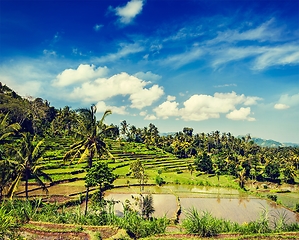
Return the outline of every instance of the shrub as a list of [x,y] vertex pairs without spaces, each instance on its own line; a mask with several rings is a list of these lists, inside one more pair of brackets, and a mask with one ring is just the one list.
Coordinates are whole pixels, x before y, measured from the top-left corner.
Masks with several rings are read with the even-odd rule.
[[267,197],[268,198],[273,201],[276,202],[277,200],[277,195],[274,195],[268,194]]
[[159,175],[157,175],[155,179],[156,184],[160,186],[164,184],[165,184],[165,182],[163,178]]
[[268,211],[264,209],[260,216],[258,220],[250,222],[244,226],[244,224],[241,229],[240,228],[241,233],[245,234],[262,233],[270,233],[271,231],[269,224],[269,222]]
[[209,237],[218,235],[221,229],[221,224],[222,226],[221,220],[218,219],[212,216],[211,213],[205,211],[200,214],[196,209],[192,208],[186,211],[186,218],[183,222],[183,225],[189,234],[197,234],[201,236],[202,237]]
[[137,212],[129,210],[126,211],[125,209],[124,213],[124,217],[119,219],[117,225],[119,225],[117,226],[126,230],[129,236],[135,239],[141,238],[157,234],[164,233],[168,224],[169,220],[165,217],[156,219],[155,218],[149,219],[151,220],[146,220],[137,213]]

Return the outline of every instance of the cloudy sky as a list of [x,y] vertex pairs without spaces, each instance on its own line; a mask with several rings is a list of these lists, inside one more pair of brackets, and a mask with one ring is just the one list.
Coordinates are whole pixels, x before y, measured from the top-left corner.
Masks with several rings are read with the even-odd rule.
[[123,120],[137,127],[144,127],[151,123],[155,124],[161,132],[181,131],[185,127],[193,127],[194,131],[207,133],[212,131],[229,132],[235,135],[242,135],[250,133],[252,137],[299,143],[299,0],[261,0],[257,1],[201,0],[54,0],[42,1],[20,0],[0,0],[0,81],[17,91],[22,96],[41,97],[48,100],[56,108],[70,106],[74,109],[97,104],[99,118],[107,108],[114,113],[106,119],[106,123],[118,124]]

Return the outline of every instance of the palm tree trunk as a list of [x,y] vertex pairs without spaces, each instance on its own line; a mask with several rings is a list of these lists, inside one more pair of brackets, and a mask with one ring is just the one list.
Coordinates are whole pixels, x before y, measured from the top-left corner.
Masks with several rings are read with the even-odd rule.
[[86,187],[86,191],[85,206],[85,215],[87,215],[88,207],[89,193],[89,187]]
[[28,174],[26,170],[25,177],[25,188],[26,200],[28,200]]

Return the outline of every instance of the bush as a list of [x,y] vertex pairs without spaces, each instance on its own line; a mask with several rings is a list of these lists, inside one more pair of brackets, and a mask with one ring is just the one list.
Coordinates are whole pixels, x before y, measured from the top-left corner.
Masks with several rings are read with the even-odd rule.
[[163,178],[159,175],[157,175],[155,179],[156,184],[160,186],[164,184],[165,184],[165,182]]
[[296,203],[295,206],[295,212],[298,212],[299,214],[299,203]]
[[262,233],[271,233],[271,230],[269,224],[269,220],[268,213],[266,210],[262,210],[264,211],[260,214],[260,218],[258,220],[247,223],[249,224],[244,225],[243,224],[241,230],[240,228],[241,233],[245,234]]
[[18,231],[19,225],[17,218],[13,216],[13,214],[12,210],[7,210],[5,205],[3,203],[0,207],[0,238],[1,240],[3,236],[3,239],[17,239],[18,235]]
[[276,202],[277,200],[277,195],[274,195],[268,194],[267,197],[268,198],[273,201]]
[[186,218],[183,222],[183,225],[189,234],[197,234],[201,236],[202,237],[209,237],[218,235],[222,227],[221,228],[222,223],[220,222],[223,220],[220,220],[214,217],[208,212],[204,211],[201,215],[196,209],[193,208],[186,211]]
[[124,213],[124,217],[119,219],[117,225],[119,225],[117,226],[126,230],[129,236],[135,239],[141,238],[157,234],[164,233],[169,222],[169,221],[166,217],[160,218],[157,219],[153,218],[149,220],[146,220],[142,217],[136,212],[135,211],[125,210]]

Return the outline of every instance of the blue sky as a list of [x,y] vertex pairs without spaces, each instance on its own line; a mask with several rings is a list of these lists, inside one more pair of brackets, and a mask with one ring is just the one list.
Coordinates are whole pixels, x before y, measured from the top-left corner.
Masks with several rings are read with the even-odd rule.
[[106,109],[111,109],[113,114],[106,119],[106,123],[118,124],[123,120],[137,127],[144,127],[151,123],[155,124],[161,132],[181,131],[185,127],[193,127],[194,131],[207,133],[212,131],[229,132],[235,135],[244,135],[249,133],[253,137],[299,143],[299,0],[268,1],[188,0],[100,0],[96,1],[82,0],[30,1],[0,0],[0,81],[14,89],[22,96],[42,97],[58,108],[68,105],[75,109],[79,107],[89,107],[92,103],[97,105],[99,118]]

